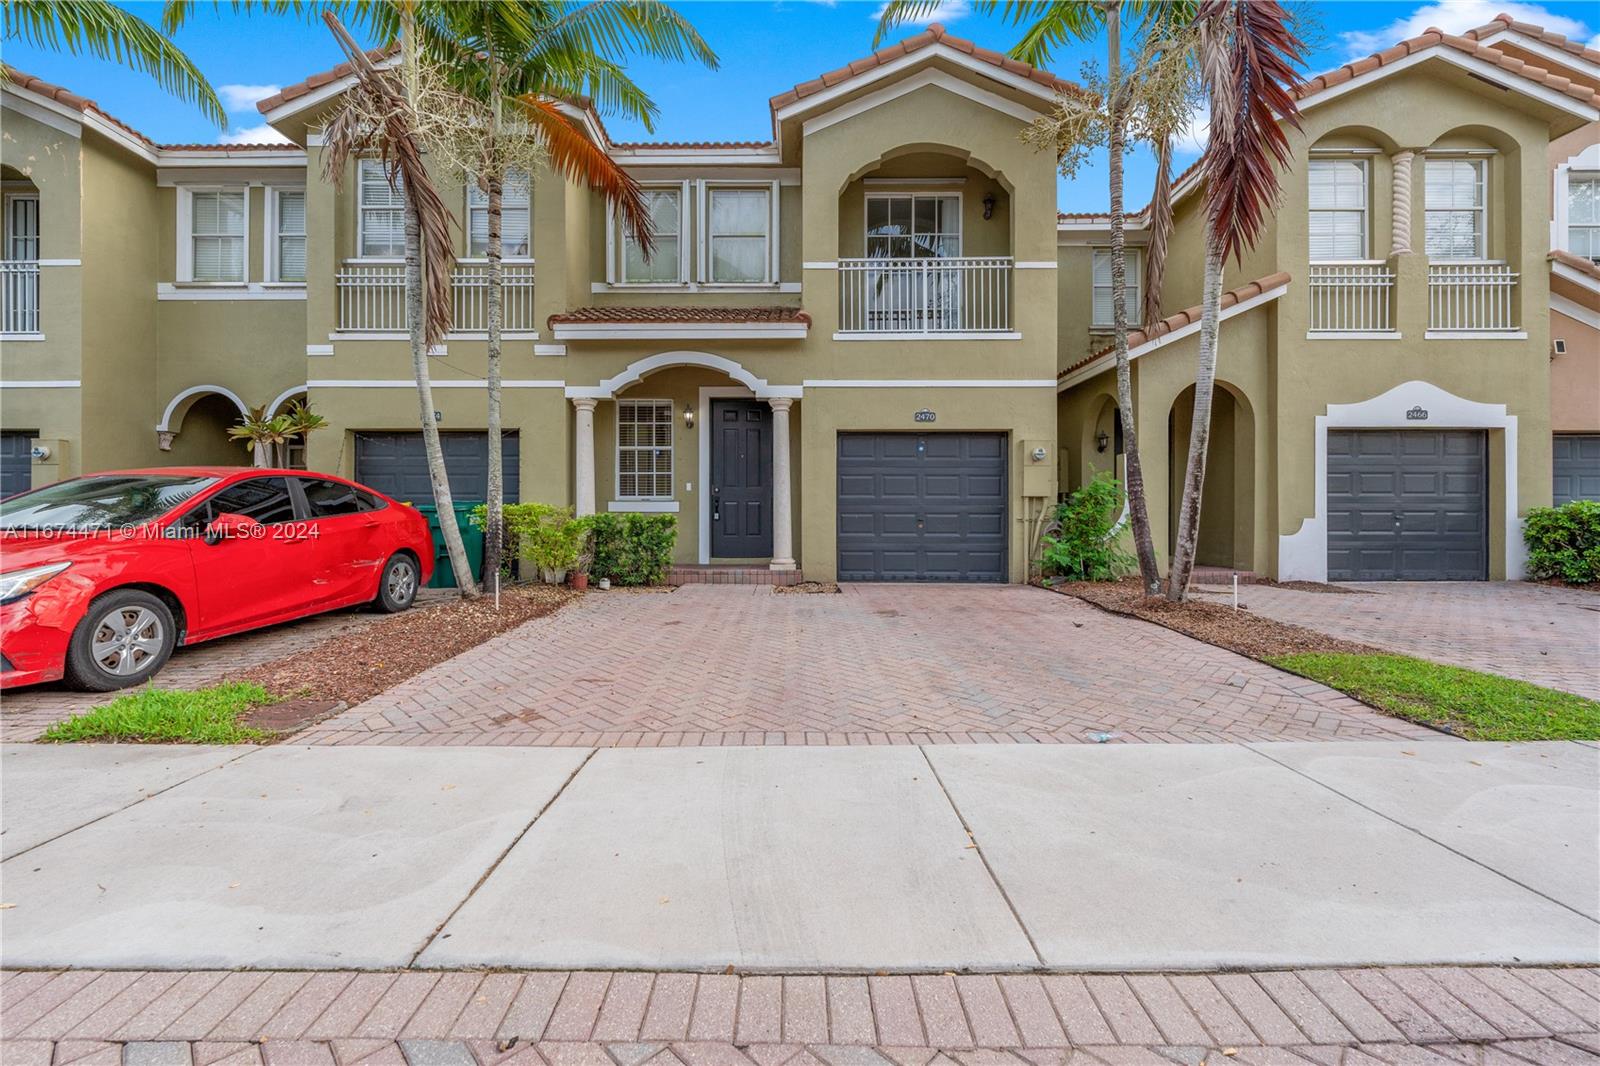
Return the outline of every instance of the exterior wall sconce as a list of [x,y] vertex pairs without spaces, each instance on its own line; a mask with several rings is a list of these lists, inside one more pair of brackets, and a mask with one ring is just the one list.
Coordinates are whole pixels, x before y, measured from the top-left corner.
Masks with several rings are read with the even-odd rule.
[[1110,440],[1109,436],[1106,432],[1102,431],[1096,435],[1096,446],[1098,452],[1103,453],[1106,451]]
[[686,403],[683,413],[683,418],[686,428],[691,429],[694,427],[695,415],[692,405]]
[[988,193],[981,202],[983,210],[982,216],[984,220],[988,220],[992,219],[996,203],[996,198],[992,193]]

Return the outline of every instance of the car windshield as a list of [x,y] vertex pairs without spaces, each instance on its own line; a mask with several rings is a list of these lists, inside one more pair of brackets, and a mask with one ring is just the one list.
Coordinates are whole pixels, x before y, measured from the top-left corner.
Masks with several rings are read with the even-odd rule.
[[33,490],[0,501],[0,530],[42,529],[77,531],[103,530],[142,524],[160,518],[216,483],[217,477],[193,475],[109,475],[74,479]]

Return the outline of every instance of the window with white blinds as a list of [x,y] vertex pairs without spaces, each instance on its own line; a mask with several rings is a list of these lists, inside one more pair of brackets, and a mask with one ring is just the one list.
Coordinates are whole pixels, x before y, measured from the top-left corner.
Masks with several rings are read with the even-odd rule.
[[195,190],[190,192],[191,279],[200,282],[245,282],[245,243],[246,189],[227,189],[223,190]]
[[1357,159],[1313,159],[1309,169],[1309,207],[1308,220],[1310,261],[1317,262],[1367,259],[1368,181],[1366,161]]
[[1572,253],[1600,263],[1600,173],[1571,173],[1568,180],[1568,248]]
[[673,403],[667,400],[618,400],[617,405],[617,430],[618,496],[625,499],[672,499],[673,451]]
[[709,278],[714,283],[764,283],[769,280],[771,209],[770,188],[711,188],[708,193]]
[[306,278],[306,234],[305,191],[301,189],[274,189],[275,273],[273,280],[283,282],[304,282]]
[[[1092,325],[1096,327],[1112,328],[1114,324],[1111,250],[1107,249],[1094,249],[1092,264]],[[1142,254],[1134,249],[1125,249],[1126,311],[1129,323],[1137,326],[1142,320]]]
[[[527,174],[514,171],[507,175],[502,191],[501,252],[503,257],[529,257],[531,253],[530,206],[531,202],[531,183]],[[469,254],[473,256],[486,256],[488,248],[488,196],[479,186],[475,178],[468,181]]]
[[678,283],[684,281],[681,269],[680,245],[682,224],[682,203],[681,188],[647,188],[642,191],[647,211],[654,224],[654,245],[651,257],[647,260],[641,247],[627,227],[618,222],[622,229],[622,282],[627,283]]
[[358,222],[360,255],[364,257],[399,257],[404,255],[405,200],[403,190],[390,185],[388,176],[381,161],[374,159],[362,159],[359,164],[359,215]]
[[1486,256],[1485,193],[1487,164],[1483,159],[1428,158],[1425,165],[1425,250],[1430,259],[1481,259]]

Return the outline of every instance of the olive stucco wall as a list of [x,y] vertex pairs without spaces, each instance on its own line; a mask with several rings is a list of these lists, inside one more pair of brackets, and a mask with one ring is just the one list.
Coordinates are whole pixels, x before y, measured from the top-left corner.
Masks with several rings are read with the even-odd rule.
[[1557,312],[1551,312],[1552,333],[1566,341],[1566,353],[1550,357],[1550,417],[1552,432],[1600,432],[1600,330]]

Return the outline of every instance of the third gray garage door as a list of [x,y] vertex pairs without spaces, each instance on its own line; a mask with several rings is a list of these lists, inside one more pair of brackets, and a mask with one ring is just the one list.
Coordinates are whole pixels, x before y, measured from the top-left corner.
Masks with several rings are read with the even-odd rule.
[[[421,432],[397,433],[356,433],[355,480],[404,502],[432,503],[432,490]],[[487,496],[488,447],[486,433],[453,431],[439,434],[454,503],[483,502]],[[508,503],[518,502],[519,471],[519,437],[514,431],[502,435],[502,457],[505,498]]]
[[1487,484],[1486,437],[1481,431],[1330,431],[1328,435],[1328,567],[1330,580],[1475,580],[1487,577]]
[[1007,452],[1005,435],[966,433],[841,433],[838,439],[838,567],[840,580],[913,581],[1006,581],[1006,552]]

